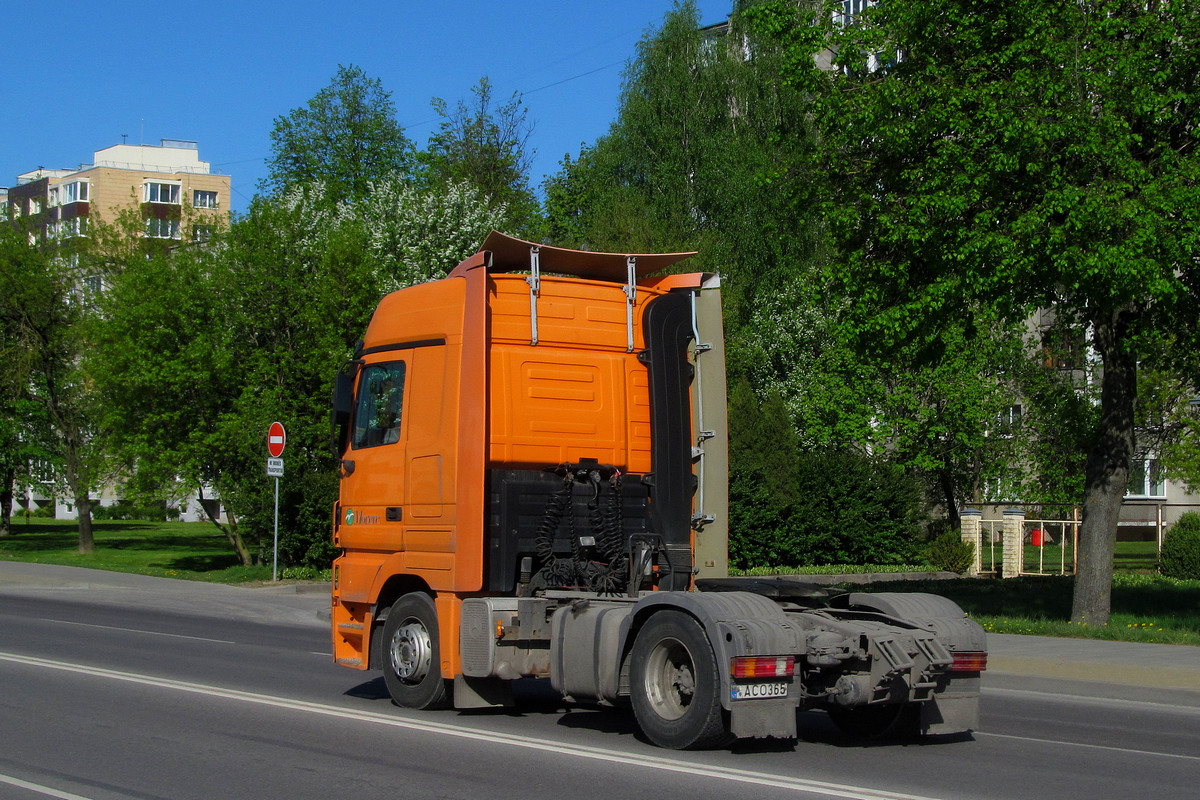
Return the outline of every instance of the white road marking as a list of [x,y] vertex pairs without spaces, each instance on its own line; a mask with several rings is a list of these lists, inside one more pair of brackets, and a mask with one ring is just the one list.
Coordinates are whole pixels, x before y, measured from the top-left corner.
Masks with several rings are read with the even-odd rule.
[[153,631],[86,623],[71,621],[43,618],[39,621],[68,625],[136,633],[159,636],[209,642],[213,643],[236,644],[236,642],[230,641]]
[[58,790],[5,775],[0,774],[0,783],[6,784],[62,800],[92,800],[83,796]]
[[976,731],[971,734],[977,738],[994,738],[1014,740],[1038,744],[1056,745],[1079,748],[1116,752],[1132,755],[1147,756],[1196,761],[1200,761],[1200,756],[1196,756],[1130,749],[1130,748],[1081,743],[1059,740],[1044,739],[1006,734],[996,734]]
[[339,707],[151,676],[93,667],[10,653],[0,652],[0,661],[39,667],[237,701],[348,720],[510,746],[567,756],[615,763],[627,768],[632,765],[693,776],[782,789],[802,793],[853,800],[935,800],[925,796],[778,775],[675,760],[669,758],[486,731],[429,720],[415,720],[374,712]]

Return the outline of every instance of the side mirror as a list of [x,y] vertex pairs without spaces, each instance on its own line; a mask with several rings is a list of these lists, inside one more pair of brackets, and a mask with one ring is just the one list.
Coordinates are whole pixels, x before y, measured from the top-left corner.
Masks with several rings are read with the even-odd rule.
[[332,404],[331,425],[331,444],[335,455],[340,456],[344,453],[349,443],[350,428],[354,403],[354,388],[361,361],[346,361],[335,374]]

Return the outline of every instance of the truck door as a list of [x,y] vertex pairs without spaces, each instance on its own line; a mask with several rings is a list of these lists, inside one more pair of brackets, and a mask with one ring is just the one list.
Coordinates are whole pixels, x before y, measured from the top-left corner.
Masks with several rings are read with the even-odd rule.
[[393,359],[363,365],[359,371],[347,447],[343,454],[339,517],[337,529],[339,546],[356,549],[393,551],[403,549],[404,497],[406,454],[409,423],[407,410],[411,403],[405,389],[410,376],[408,359]]

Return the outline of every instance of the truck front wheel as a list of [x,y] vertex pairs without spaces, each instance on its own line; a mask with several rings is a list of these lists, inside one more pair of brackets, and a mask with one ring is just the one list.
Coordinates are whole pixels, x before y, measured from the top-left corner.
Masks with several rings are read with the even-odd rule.
[[440,651],[436,608],[431,598],[424,593],[416,592],[401,596],[392,607],[384,624],[384,649],[383,668],[386,685],[393,700],[402,707],[424,709],[443,707],[447,705],[448,691],[440,669]]
[[642,731],[655,745],[671,749],[703,749],[721,746],[731,740],[728,717],[719,700],[720,679],[713,650],[700,624],[692,616],[676,611],[662,611],[651,617],[637,635],[631,655],[631,699],[635,716]]

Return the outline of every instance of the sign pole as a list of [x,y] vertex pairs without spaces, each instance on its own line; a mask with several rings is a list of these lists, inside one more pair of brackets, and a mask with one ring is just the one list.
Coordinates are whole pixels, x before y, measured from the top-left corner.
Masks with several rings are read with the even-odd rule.
[[273,562],[273,582],[278,580],[278,572],[277,568],[278,562],[278,515],[279,493],[279,477],[274,478],[275,486],[274,509],[274,539]]
[[273,572],[272,578],[273,582],[278,580],[278,563],[279,517],[278,511],[279,501],[279,480],[283,473],[284,465],[281,457],[286,444],[286,433],[282,424],[274,421],[269,428],[267,440],[269,457],[267,461],[267,476],[275,478],[274,521]]

